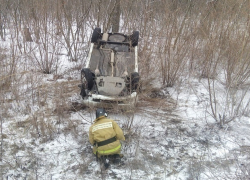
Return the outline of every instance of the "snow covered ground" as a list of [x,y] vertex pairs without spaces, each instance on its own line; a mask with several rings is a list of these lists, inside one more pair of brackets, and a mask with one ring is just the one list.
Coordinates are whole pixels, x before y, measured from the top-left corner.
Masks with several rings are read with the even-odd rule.
[[[109,110],[109,117],[116,120],[126,134],[126,141],[122,142],[122,152],[124,156],[122,165],[112,165],[107,171],[102,171],[92,152],[92,148],[88,140],[88,130],[95,118],[95,109],[80,107],[77,103],[80,99],[80,91],[77,86],[80,82],[80,69],[83,63],[82,61],[72,61],[68,58],[66,50],[59,48],[61,52],[53,55],[58,58],[55,64],[56,74],[44,74],[37,69],[37,64],[23,54],[18,57],[17,67],[19,71],[11,85],[10,89],[6,90],[2,87],[1,104],[1,122],[2,126],[1,133],[1,177],[8,180],[25,179],[31,180],[36,179],[68,179],[118,179],[122,180],[133,179],[157,180],[168,179],[188,180],[197,179],[249,179],[250,168],[250,130],[249,105],[245,105],[244,112],[241,117],[237,117],[232,121],[222,126],[211,116],[210,97],[206,79],[200,79],[191,76],[183,77],[181,84],[170,88],[162,87],[155,83],[156,90],[146,91],[141,94],[139,103],[133,112],[126,112]],[[218,110],[229,116],[233,109],[227,109],[228,102],[221,82],[217,80],[216,93]],[[7,40],[1,44],[1,54],[10,53],[6,48],[12,43]],[[243,101],[249,102],[249,89],[245,95]],[[82,48],[85,52],[87,47],[85,43]],[[31,42],[30,48],[34,47]]]
[[[124,165],[112,165],[107,171],[101,171],[100,165],[96,160],[88,140],[88,129],[95,118],[94,110],[86,108],[75,111],[67,109],[63,111],[61,116],[52,113],[47,116],[41,106],[31,106],[31,114],[25,113],[26,108],[10,103],[9,113],[11,117],[3,119],[3,159],[1,167],[4,178],[9,179],[152,179],[247,179],[249,171],[250,139],[250,119],[244,116],[240,121],[236,120],[221,128],[213,119],[207,115],[205,105],[210,97],[202,82],[194,79],[186,79],[177,93],[176,88],[162,88],[157,92],[158,96],[152,99],[143,94],[135,112],[110,112],[109,117],[116,120],[123,129],[127,138],[122,147]],[[61,85],[67,81],[67,88],[77,86],[78,81],[62,79],[50,82],[50,75],[42,75],[45,84],[50,84],[52,93],[55,83]],[[80,99],[77,87],[72,93],[65,93],[67,101],[75,102]],[[57,107],[51,104],[46,109],[55,112]],[[53,95],[52,94],[46,101],[53,104]],[[24,103],[31,94],[27,92],[27,96],[19,103]],[[34,129],[39,126],[39,130]],[[44,117],[39,120],[40,116]]]

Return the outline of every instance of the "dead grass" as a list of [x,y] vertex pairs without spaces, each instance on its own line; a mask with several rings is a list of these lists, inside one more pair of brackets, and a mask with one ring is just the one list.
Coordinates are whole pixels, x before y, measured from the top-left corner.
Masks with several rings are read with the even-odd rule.
[[[204,78],[208,79],[210,98],[210,106],[213,112],[213,117],[223,125],[230,122],[241,115],[248,116],[249,104],[241,109],[241,104],[235,104],[236,89],[248,88],[250,75],[249,30],[249,1],[241,0],[237,1],[229,0],[212,1],[208,3],[189,1],[153,1],[149,3],[142,1],[133,1],[125,0],[121,2],[124,22],[120,30],[131,33],[135,29],[140,31],[139,56],[140,74],[142,78],[140,101],[134,112],[128,112],[130,118],[125,126],[130,132],[130,139],[140,137],[139,127],[133,127],[133,113],[139,111],[154,116],[160,116],[167,122],[161,124],[166,127],[168,123],[177,127],[168,130],[178,138],[184,134],[187,129],[178,127],[182,121],[171,114],[178,102],[172,99],[162,87],[173,87],[177,89],[182,85],[182,79],[190,77]],[[57,133],[72,134],[76,139],[79,134],[79,121],[70,119],[70,113],[80,111],[86,107],[79,104],[70,102],[70,98],[80,92],[77,86],[80,82],[77,78],[70,76],[70,71],[80,70],[84,62],[86,50],[85,44],[88,40],[86,33],[87,29],[96,27],[96,17],[98,17],[98,24],[106,28],[109,15],[106,11],[105,3],[100,7],[100,11],[95,11],[99,4],[94,0],[90,6],[90,1],[69,1],[60,7],[56,2],[47,3],[37,2],[36,5],[27,1],[12,7],[3,1],[1,6],[4,18],[4,28],[14,27],[6,30],[11,38],[11,44],[9,48],[0,47],[0,99],[2,111],[0,115],[5,121],[13,121],[11,129],[15,132],[23,132],[44,143],[54,139]],[[212,163],[193,160],[189,166],[190,179],[198,179],[205,166],[213,169],[215,164],[223,166],[230,164],[231,160],[224,160],[220,165],[218,161]],[[70,60],[82,60],[81,65],[77,65],[64,74],[57,74],[57,69],[61,68],[58,59],[61,48],[67,51]],[[218,104],[216,90],[213,85],[214,82],[221,82],[232,96],[227,96],[228,100],[225,104]],[[27,42],[20,41],[21,27],[29,25],[31,36],[36,37],[35,48]],[[87,163],[74,165],[68,169],[75,172],[79,169],[81,174],[86,170],[90,161],[83,158]],[[133,159],[129,169],[142,169],[146,171],[145,163],[141,160]],[[151,157],[144,155],[149,159],[150,163],[161,166],[162,162],[159,156]],[[220,109],[215,109],[220,105],[237,111],[230,114],[221,113]],[[11,148],[13,157],[22,148],[14,144]],[[53,77],[46,81],[43,75],[37,71],[45,73],[53,73]],[[241,146],[241,152],[245,155],[249,155],[248,147]],[[10,138],[8,134],[2,133],[1,139]],[[38,24],[42,25],[40,34],[36,32]],[[23,16],[15,17],[17,9]],[[15,117],[27,117],[20,120],[14,121]],[[127,114],[114,108],[113,112]],[[242,169],[242,174],[247,174],[247,169]],[[78,24],[75,32],[72,24]],[[6,35],[2,32],[0,37],[4,39]],[[225,72],[225,76],[221,78],[221,72]],[[161,88],[154,88],[155,83]],[[91,112],[95,109],[86,109]],[[30,9],[36,13],[25,10]],[[84,144],[86,141],[78,141]],[[245,96],[241,96],[242,101]],[[160,111],[165,113],[159,114]]]

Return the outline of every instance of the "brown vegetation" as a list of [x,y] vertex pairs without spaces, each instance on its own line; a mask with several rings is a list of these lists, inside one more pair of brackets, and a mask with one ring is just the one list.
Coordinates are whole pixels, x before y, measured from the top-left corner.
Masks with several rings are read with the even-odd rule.
[[[30,115],[27,119],[22,121],[14,120],[13,131],[22,131],[34,138],[42,138],[43,142],[51,141],[57,133],[66,133],[70,132],[75,136],[79,133],[77,128],[78,122],[70,122],[68,112],[80,109],[76,104],[73,108],[68,98],[80,91],[77,87],[78,79],[70,76],[66,82],[55,82],[60,77],[64,78],[64,74],[58,72],[60,68],[59,59],[61,55],[66,55],[69,61],[73,61],[83,65],[87,55],[90,32],[96,27],[101,27],[103,31],[110,31],[112,26],[116,32],[118,24],[114,24],[114,15],[121,13],[120,32],[130,33],[134,30],[140,31],[139,54],[140,72],[143,92],[142,99],[160,107],[167,104],[158,100],[166,97],[151,97],[157,90],[148,84],[153,80],[163,87],[181,86],[182,80],[188,77],[207,80],[207,89],[209,93],[209,107],[205,110],[222,126],[244,115],[249,114],[249,109],[250,100],[245,101],[246,95],[249,90],[250,66],[250,20],[249,10],[250,2],[246,0],[216,0],[212,1],[198,0],[185,0],[181,1],[169,0],[162,1],[158,0],[90,0],[9,0],[0,0],[0,33],[1,41],[10,43],[5,46],[0,44],[0,92],[1,146],[1,161],[3,154],[4,138],[9,135],[4,134],[2,126],[9,119],[14,119],[12,115]],[[54,74],[53,83],[44,82],[44,74]],[[224,102],[218,101],[218,82],[221,86],[220,91],[224,92]],[[125,126],[131,131],[133,120],[133,116]],[[120,3],[120,9],[115,9],[115,3]],[[63,129],[59,129],[60,123],[65,125]],[[132,163],[141,165],[141,161]],[[193,164],[189,168],[198,168]],[[79,66],[74,68],[79,70]],[[39,110],[31,109],[35,107]]]

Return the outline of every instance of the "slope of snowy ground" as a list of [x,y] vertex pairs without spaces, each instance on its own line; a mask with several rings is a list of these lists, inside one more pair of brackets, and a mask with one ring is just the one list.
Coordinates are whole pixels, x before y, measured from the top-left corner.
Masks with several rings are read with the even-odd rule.
[[[26,179],[94,179],[119,179],[123,180],[132,179],[146,179],[150,180],[165,179],[179,179],[183,180],[202,179],[249,179],[250,133],[250,122],[248,113],[221,127],[211,116],[211,111],[209,105],[209,96],[206,79],[197,80],[197,78],[184,78],[180,85],[141,94],[138,106],[133,112],[118,112],[110,111],[109,117],[116,120],[125,132],[127,138],[122,148],[124,166],[112,165],[107,171],[102,171],[92,152],[92,148],[88,140],[88,130],[95,118],[95,110],[71,105],[80,100],[78,85],[80,81],[80,70],[83,62],[70,61],[64,48],[59,48],[58,53],[53,55],[58,58],[55,64],[56,74],[50,75],[39,72],[36,64],[29,57],[27,61],[23,55],[18,56],[18,68],[22,70],[18,72],[9,91],[5,92],[1,106],[2,135],[1,152],[1,176],[7,180]],[[218,105],[226,105],[222,88],[218,87]],[[9,42],[2,45],[3,52],[7,51]],[[86,57],[86,53],[82,53],[80,57]],[[249,93],[245,99],[249,100]]]
[[[234,121],[221,128],[207,116],[204,105],[208,100],[208,94],[202,83],[193,79],[187,83],[184,82],[182,87],[177,92],[175,88],[163,89],[158,92],[159,96],[152,99],[143,94],[135,112],[110,112],[109,117],[116,120],[120,126],[124,129],[127,139],[122,143],[123,147],[122,151],[125,156],[123,159],[124,165],[112,165],[107,171],[101,171],[100,164],[96,161],[88,140],[88,129],[95,118],[94,111],[88,108],[75,110],[69,108],[64,110],[61,117],[52,113],[49,116],[39,107],[31,112],[39,112],[44,119],[37,122],[44,122],[44,126],[36,126],[36,120],[32,114],[24,114],[20,108],[12,106],[8,111],[12,111],[12,119],[5,119],[3,124],[4,144],[4,160],[1,165],[4,178],[11,179],[125,179],[206,179],[247,179],[249,171],[250,137],[249,127],[250,123],[249,118],[244,117],[239,121]],[[63,80],[48,81],[50,75],[46,75],[45,82],[51,86],[50,90],[53,91],[53,86],[58,83],[59,87],[66,81],[67,88],[72,87],[73,91],[63,94],[69,102],[79,100],[77,85],[78,81]],[[47,103],[52,103],[52,93]],[[56,108],[51,105],[51,111],[55,112]],[[41,128],[36,131],[34,127]]]

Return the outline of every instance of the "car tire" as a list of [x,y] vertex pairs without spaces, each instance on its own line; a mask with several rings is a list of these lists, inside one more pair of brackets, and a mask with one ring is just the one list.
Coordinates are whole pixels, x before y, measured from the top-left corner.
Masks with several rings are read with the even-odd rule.
[[91,43],[97,43],[98,40],[101,36],[101,28],[95,28],[92,34],[91,41]]
[[133,47],[138,45],[139,37],[139,31],[133,31],[133,34],[131,36],[132,45]]
[[139,89],[139,84],[140,78],[139,73],[135,72],[134,71],[131,75],[131,90],[134,91],[140,90]]
[[88,90],[91,90],[94,84],[94,77],[95,75],[91,72],[89,68],[84,68],[83,70],[82,68],[81,75],[81,80],[83,85],[81,86]]
[[80,88],[81,88],[81,90],[80,94],[84,100],[84,96],[85,98],[87,95],[86,91],[85,86],[83,83]]

